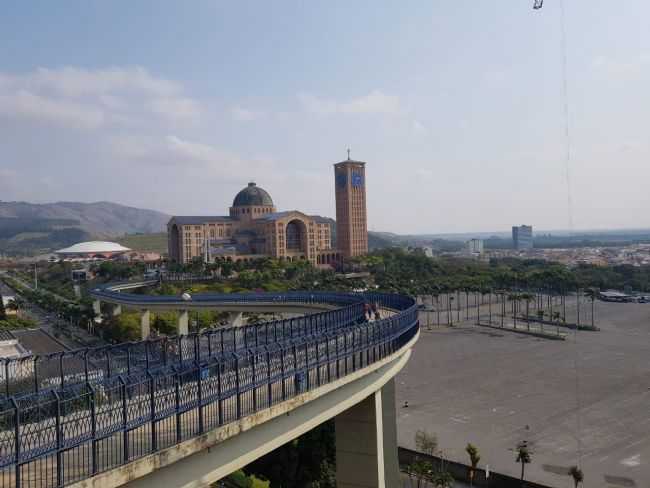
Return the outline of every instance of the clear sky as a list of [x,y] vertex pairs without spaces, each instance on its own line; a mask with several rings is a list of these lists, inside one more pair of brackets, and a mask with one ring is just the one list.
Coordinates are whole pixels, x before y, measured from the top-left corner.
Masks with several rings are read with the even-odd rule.
[[[239,189],[252,179],[270,192],[278,207],[334,216],[333,163],[345,159],[348,146],[354,159],[367,161],[369,229],[408,233],[499,231],[524,222],[539,228],[568,228],[562,84],[561,0],[546,0],[542,11],[532,11],[533,0],[337,1],[105,1],[4,1],[0,18],[0,199],[42,202],[61,200],[110,201],[178,214],[224,214]],[[650,226],[650,2],[643,0],[565,0],[568,80],[572,148],[571,179],[574,229],[642,227]]]

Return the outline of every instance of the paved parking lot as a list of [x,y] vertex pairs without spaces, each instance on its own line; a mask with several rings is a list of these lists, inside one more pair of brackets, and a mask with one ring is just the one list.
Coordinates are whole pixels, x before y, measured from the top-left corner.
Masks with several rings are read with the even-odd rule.
[[[526,468],[529,479],[559,487],[573,486],[569,476],[557,474],[576,462],[580,451],[586,487],[631,486],[650,487],[650,304],[623,304],[596,302],[596,317],[600,332],[571,332],[566,341],[554,341],[502,331],[475,327],[443,328],[423,332],[409,363],[397,379],[398,436],[401,445],[412,446],[415,430],[425,429],[436,433],[446,457],[467,463],[464,447],[470,441],[480,448],[483,464],[489,464],[491,469],[515,476],[520,473],[512,448],[524,438],[533,444],[533,463]],[[406,399],[410,403],[408,408],[401,407]]]

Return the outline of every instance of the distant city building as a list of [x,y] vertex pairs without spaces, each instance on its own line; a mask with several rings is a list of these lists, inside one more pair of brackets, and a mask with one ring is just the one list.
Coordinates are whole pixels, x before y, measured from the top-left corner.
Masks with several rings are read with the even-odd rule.
[[423,247],[423,251],[426,257],[432,258],[433,256],[433,249],[430,247],[425,247],[427,246]]
[[70,260],[110,259],[121,255],[132,250],[114,242],[98,241],[90,241],[76,244],[67,248],[61,249],[54,252],[59,259]]
[[512,232],[513,246],[515,250],[533,249],[533,230],[532,226],[522,225],[520,226],[512,226]]
[[468,254],[475,255],[482,255],[484,251],[484,242],[482,239],[478,239],[474,238],[466,242],[466,250]]
[[335,175],[335,186],[337,233],[337,246],[343,257],[352,257],[367,254],[368,250],[366,199],[365,162],[350,160],[348,150],[348,159],[334,165]]

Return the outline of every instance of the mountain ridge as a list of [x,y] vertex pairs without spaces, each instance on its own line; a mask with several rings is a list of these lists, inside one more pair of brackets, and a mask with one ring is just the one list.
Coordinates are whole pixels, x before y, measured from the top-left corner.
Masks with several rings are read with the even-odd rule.
[[132,233],[154,233],[164,231],[170,216],[159,211],[128,206],[106,201],[90,202],[91,203],[68,201],[63,201],[48,203],[33,203],[22,201],[8,202],[0,201],[0,217],[4,218],[58,220],[76,221],[78,225],[72,225],[68,227],[77,227],[94,236],[101,237],[112,237]]
[[129,234],[147,234],[164,232],[170,216],[158,211],[128,206],[106,201],[90,202],[63,201],[48,203],[33,203],[22,201],[0,201],[0,253],[19,255],[29,255],[47,252],[85,240],[96,239],[114,239]]

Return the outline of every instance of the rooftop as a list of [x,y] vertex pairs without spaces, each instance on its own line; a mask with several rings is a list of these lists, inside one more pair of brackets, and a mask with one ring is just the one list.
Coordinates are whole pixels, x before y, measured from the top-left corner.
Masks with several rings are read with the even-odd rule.
[[100,241],[89,241],[87,242],[78,243],[72,246],[56,251],[57,254],[83,254],[106,253],[126,252],[132,250],[114,242]]
[[273,202],[268,192],[255,184],[254,182],[250,182],[247,187],[242,190],[235,196],[232,207],[251,206],[274,206]]
[[306,216],[305,214],[299,211],[295,210],[291,210],[287,211],[276,212],[269,214],[265,215],[258,220],[267,220],[272,221],[281,219],[289,216],[293,214],[297,214],[299,215]]
[[200,225],[207,222],[232,222],[235,220],[228,216],[175,216],[170,219],[170,223],[174,222],[175,223],[181,225]]

